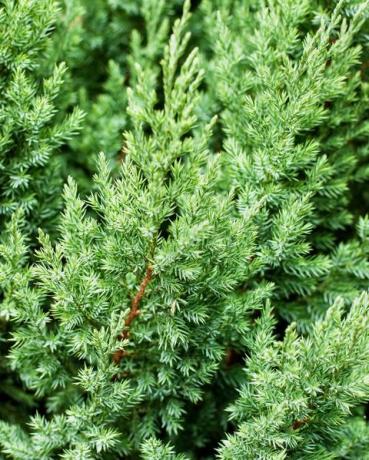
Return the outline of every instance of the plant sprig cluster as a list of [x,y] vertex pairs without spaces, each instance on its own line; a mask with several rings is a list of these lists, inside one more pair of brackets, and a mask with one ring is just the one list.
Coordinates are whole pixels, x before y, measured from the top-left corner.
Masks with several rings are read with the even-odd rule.
[[191,4],[189,0],[5,0],[0,2],[0,294],[0,439],[0,460],[107,459],[180,460],[369,459],[369,427],[365,417],[369,394],[369,226],[367,185],[369,181],[369,97],[368,2],[309,0],[204,0]]

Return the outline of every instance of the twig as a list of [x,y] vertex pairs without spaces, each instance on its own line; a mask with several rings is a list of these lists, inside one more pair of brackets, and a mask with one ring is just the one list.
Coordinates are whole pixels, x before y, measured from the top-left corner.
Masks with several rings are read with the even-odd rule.
[[[152,278],[153,271],[153,267],[150,265],[148,265],[145,275],[143,279],[140,284],[138,291],[134,297],[131,302],[131,308],[129,313],[125,320],[124,324],[124,328],[119,337],[120,341],[128,338],[129,334],[129,328],[134,320],[140,313],[139,306],[142,299],[145,293],[145,291]],[[120,360],[128,353],[123,350],[118,350],[114,353],[113,358],[114,362],[119,364]]]
[[308,423],[309,423],[310,420],[309,417],[304,417],[303,419],[299,420],[295,420],[292,425],[292,429],[295,430],[299,429]]

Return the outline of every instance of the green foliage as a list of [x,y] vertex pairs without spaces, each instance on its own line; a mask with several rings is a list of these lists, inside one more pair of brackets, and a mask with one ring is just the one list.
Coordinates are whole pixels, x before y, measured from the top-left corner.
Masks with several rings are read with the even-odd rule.
[[65,155],[64,172],[67,176],[71,171],[85,192],[91,189],[91,176],[96,170],[97,157],[99,152],[103,151],[114,168],[118,169],[123,141],[122,133],[128,126],[130,121],[126,114],[127,104],[127,87],[136,85],[136,65],[149,69],[154,74],[159,71],[159,61],[164,45],[167,40],[170,20],[169,15],[180,2],[176,0],[165,1],[149,0],[134,0],[121,2],[100,0],[63,0],[54,38],[49,45],[50,61],[59,60],[61,55],[66,60],[69,70],[67,77],[68,85],[68,92],[60,103],[68,110],[77,104],[86,114],[82,135],[71,140]]
[[77,131],[81,117],[81,112],[77,110],[60,122],[56,122],[55,117],[57,110],[54,102],[60,91],[66,67],[62,63],[55,67],[49,76],[40,75],[39,68],[46,40],[52,29],[58,9],[55,2],[47,0],[37,2],[9,0],[1,3],[0,12],[0,64],[1,68],[0,89],[1,93],[0,102],[1,135],[0,148],[0,207],[1,221],[6,223],[6,218],[18,208],[22,208],[30,218],[30,226],[34,227],[50,223],[58,208],[57,202],[61,183],[58,171],[58,163],[55,156],[57,149]]
[[[44,398],[50,412],[66,411],[67,419],[56,416],[49,421],[36,418],[33,423],[35,433],[31,440],[35,459],[63,448],[64,458],[85,454],[93,457],[108,449],[120,453],[139,446],[143,438],[157,434],[160,424],[173,437],[180,430],[185,401],[195,403],[201,399],[202,386],[210,380],[223,357],[230,327],[230,292],[246,277],[250,268],[245,263],[253,248],[254,232],[248,220],[233,217],[232,195],[218,195],[216,187],[217,164],[206,157],[211,125],[196,135],[190,135],[196,120],[193,112],[201,77],[196,49],[190,53],[179,67],[178,62],[184,54],[189,38],[184,32],[189,6],[187,2],[184,17],[177,21],[163,60],[164,109],[155,109],[157,99],[153,81],[139,68],[136,92],[129,92],[129,108],[133,129],[126,134],[126,158],[122,166],[119,179],[111,182],[106,161],[101,157],[95,192],[87,203],[96,216],[88,215],[86,205],[77,196],[75,185],[71,180],[65,192],[65,210],[60,219],[61,237],[54,249],[45,233],[40,235],[41,248],[36,266],[25,269],[17,283],[13,318],[19,325],[13,336],[16,343],[10,354],[11,365],[19,374],[25,385]],[[130,328],[131,336],[123,334],[121,344],[117,340],[135,300],[143,289],[147,290]],[[239,318],[237,332],[241,336],[248,331],[249,322],[244,314],[251,307],[234,298],[237,309],[232,315]],[[63,432],[64,423],[68,423],[69,435],[50,438],[49,431]],[[115,364],[113,359],[123,348],[125,353]],[[145,134],[149,126],[151,134]]]
[[[313,12],[314,4],[309,1],[296,3],[286,1],[269,7],[263,6],[253,14],[253,20],[240,21],[250,16],[252,9],[246,4],[234,6],[231,16],[218,20],[218,41],[215,48],[215,68],[217,75],[217,94],[224,107],[223,116],[226,182],[222,187],[235,187],[239,192],[242,212],[243,203],[258,202],[261,208],[257,216],[263,264],[262,276],[276,283],[281,314],[289,318],[300,317],[300,327],[305,327],[311,316],[322,314],[328,306],[326,300],[335,296],[329,291],[325,279],[335,267],[337,252],[336,242],[338,233],[352,224],[353,216],[348,206],[350,199],[349,185],[363,168],[360,164],[362,155],[355,145],[355,140],[367,138],[364,126],[360,121],[366,109],[358,102],[361,91],[365,102],[366,83],[361,80],[358,70],[360,47],[354,46],[365,18],[361,7],[349,22],[344,18],[343,1],[337,6],[330,17],[322,16],[318,29],[313,22],[311,31],[306,32],[306,23]],[[352,280],[351,288],[357,293],[361,281]]]
[[[364,410],[369,398],[368,338],[369,330],[369,222],[365,200],[368,177],[367,3],[323,0],[211,1],[144,0],[119,2],[115,0],[9,1],[1,2],[1,130],[0,207],[3,217],[0,251],[0,351],[0,392],[6,403],[0,408],[0,459],[77,459],[363,459],[368,458],[369,432]],[[61,179],[67,175],[62,210],[58,214]],[[80,135],[73,137],[82,122],[80,106],[86,114]]]
[[0,389],[3,400],[1,414],[12,420],[22,416],[10,402],[9,398],[18,404],[28,408],[33,406],[32,397],[16,384],[18,378],[10,373],[4,357],[8,350],[11,327],[8,322],[12,309],[11,292],[16,289],[17,275],[14,270],[23,263],[24,253],[22,239],[17,237],[14,220],[10,223],[10,217],[15,211],[24,213],[27,223],[23,230],[33,237],[40,225],[51,233],[55,230],[55,223],[61,204],[60,196],[62,188],[62,182],[60,172],[60,148],[77,133],[83,115],[78,108],[68,115],[64,114],[57,102],[63,90],[63,81],[66,70],[65,64],[59,61],[48,69],[44,64],[48,59],[47,50],[59,10],[56,2],[48,0],[35,1],[21,0],[17,1],[7,0],[0,3],[0,118],[1,122],[0,135],[0,230],[10,227],[1,253],[4,260],[3,270],[1,276],[4,289],[0,294],[5,297],[0,309]]
[[[338,453],[340,449],[348,451],[343,458],[352,458],[350,448],[346,445],[347,421],[354,406],[369,398],[367,357],[368,349],[369,296],[365,294],[355,300],[347,316],[343,316],[343,301],[338,301],[328,311],[324,320],[315,324],[310,335],[304,338],[298,337],[293,325],[288,328],[283,342],[276,342],[273,336],[273,320],[270,309],[259,322],[248,360],[246,383],[241,387],[240,396],[230,408],[231,419],[239,423],[237,432],[225,441],[218,455],[223,459],[251,459],[257,457],[261,459],[310,459],[317,458],[328,459],[341,458]],[[367,430],[360,427],[355,435],[359,438],[352,447],[356,449],[359,443],[366,444]]]
[[182,455],[176,455],[172,447],[168,445],[164,445],[159,441],[155,439],[150,439],[143,444],[142,449],[142,459],[145,460],[185,460],[186,457]]

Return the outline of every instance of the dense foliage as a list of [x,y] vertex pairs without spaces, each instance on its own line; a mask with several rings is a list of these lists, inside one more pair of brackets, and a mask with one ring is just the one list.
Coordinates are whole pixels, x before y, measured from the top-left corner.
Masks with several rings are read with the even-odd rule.
[[363,1],[285,0],[115,0],[0,0],[0,115],[0,294],[0,459],[28,460],[123,459],[165,460],[206,459],[369,459],[369,428],[365,418],[369,396],[369,235],[368,198],[369,166],[368,3]]

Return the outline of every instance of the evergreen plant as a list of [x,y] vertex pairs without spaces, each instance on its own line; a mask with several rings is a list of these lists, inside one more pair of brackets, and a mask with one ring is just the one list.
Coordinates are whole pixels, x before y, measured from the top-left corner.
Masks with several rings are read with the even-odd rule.
[[[206,460],[369,459],[369,428],[365,417],[369,394],[369,219],[365,202],[368,179],[368,2],[309,0],[232,0],[174,1],[64,0],[5,0],[0,3],[1,120],[0,162],[0,276],[1,302],[0,391],[5,403],[0,410],[0,459],[26,460],[81,459]],[[61,195],[62,176],[69,175]]]

